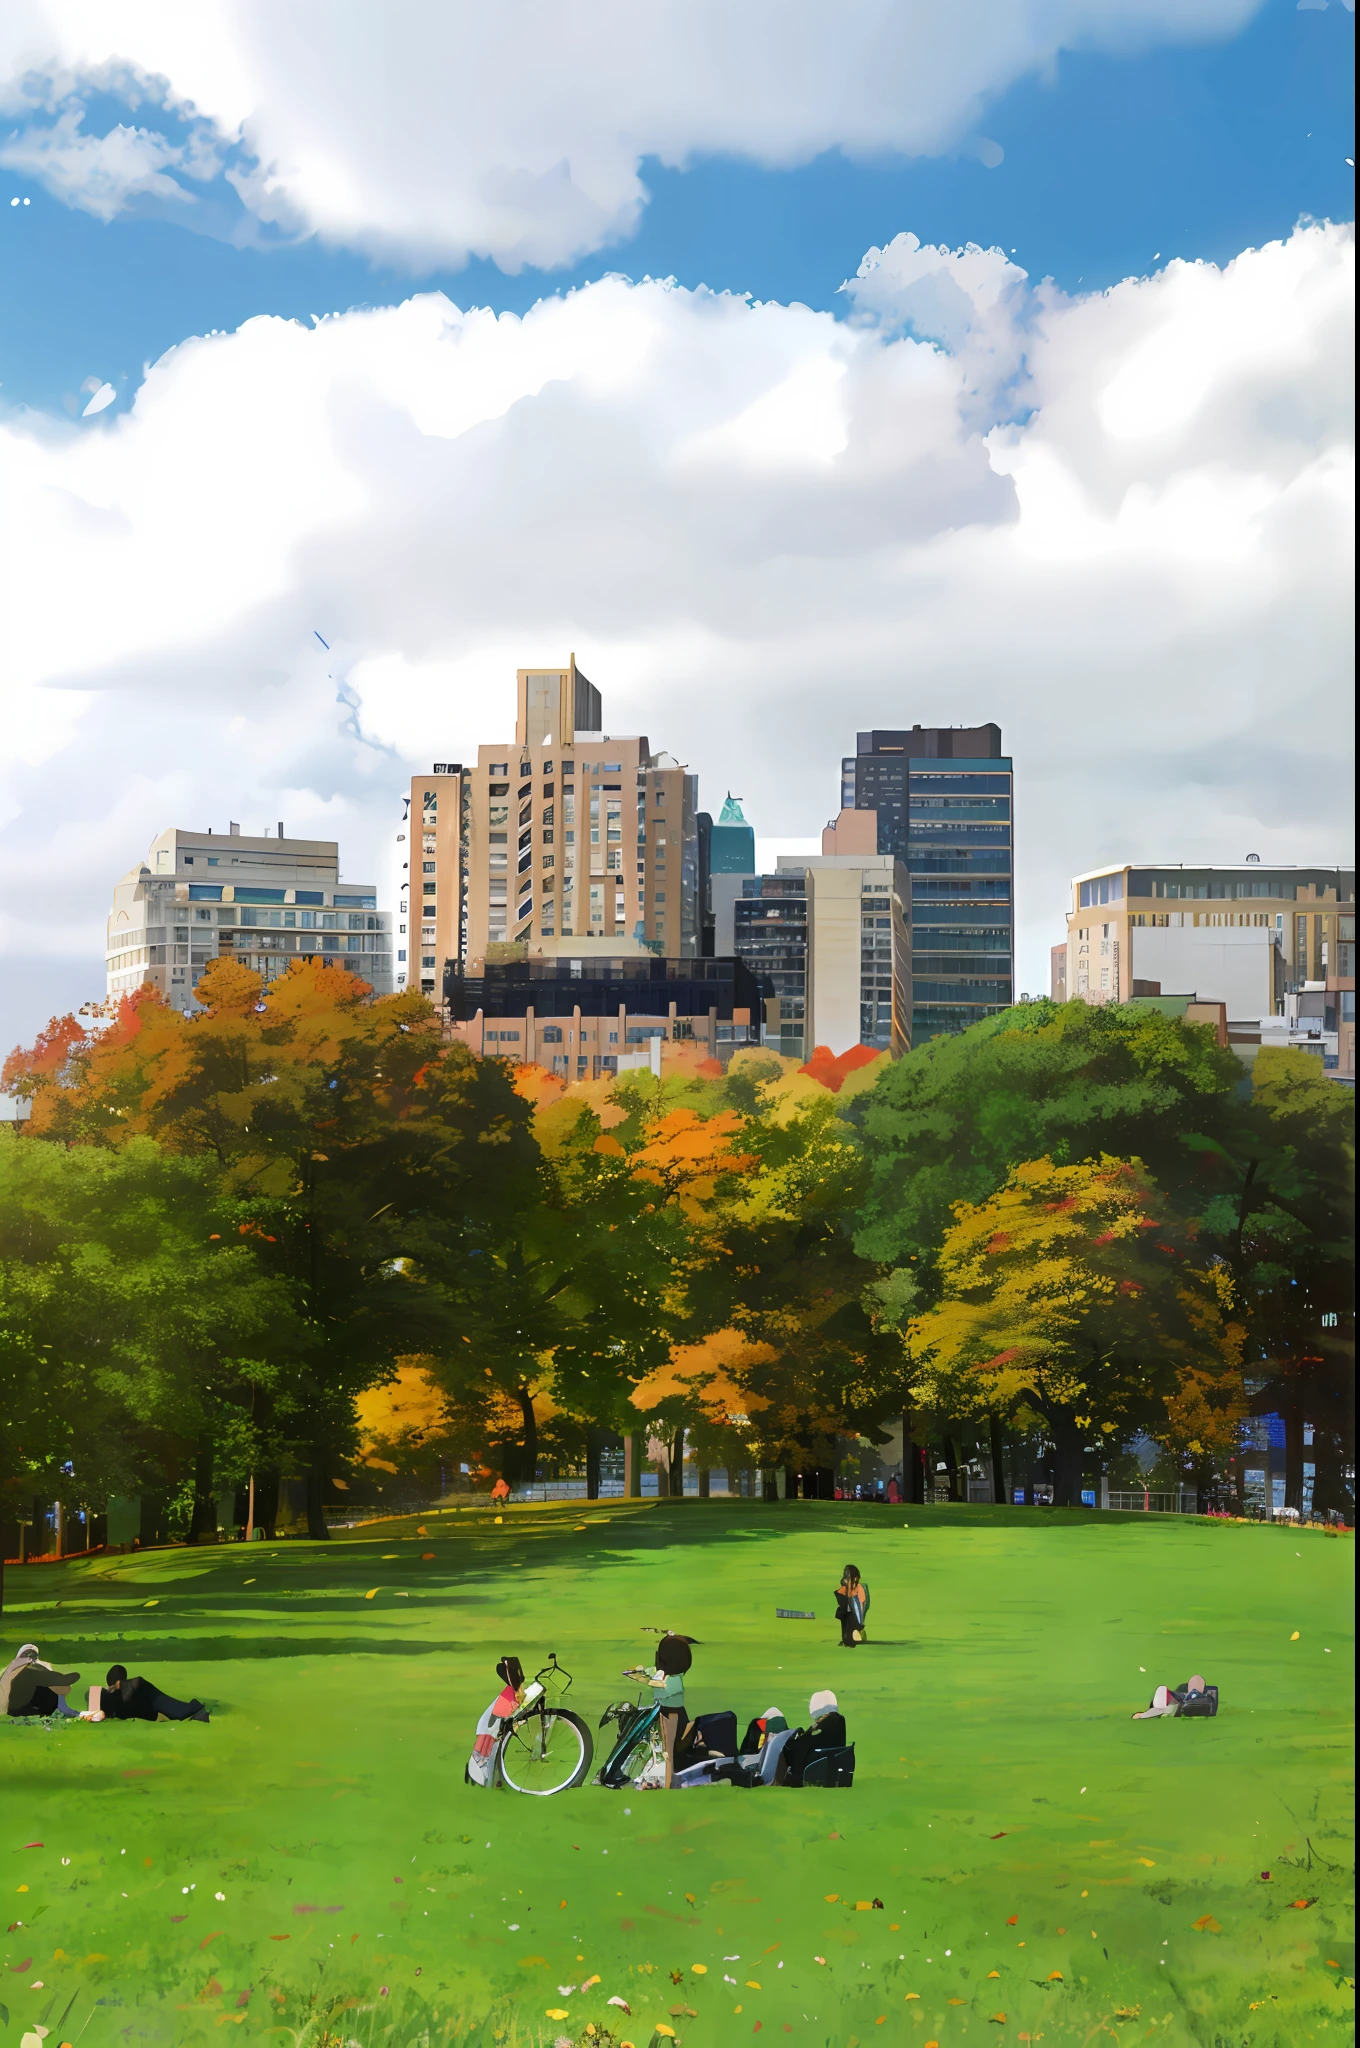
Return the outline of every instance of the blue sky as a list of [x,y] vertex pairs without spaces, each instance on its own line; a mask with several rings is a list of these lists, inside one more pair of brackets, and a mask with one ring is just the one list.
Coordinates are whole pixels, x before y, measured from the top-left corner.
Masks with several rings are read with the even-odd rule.
[[[567,269],[526,268],[512,277],[484,258],[456,269],[391,267],[353,251],[267,233],[242,247],[243,206],[223,176],[202,188],[194,226],[133,212],[108,223],[53,199],[36,179],[0,169],[0,197],[30,202],[0,207],[0,403],[69,412],[85,403],[88,378],[110,379],[124,407],[140,382],[141,366],[187,336],[231,328],[258,312],[297,316],[400,301],[416,289],[442,288],[459,304],[523,311],[537,299],[617,270],[845,312],[838,288],[867,249],[908,228],[925,242],[998,244],[1034,278],[1050,275],[1068,292],[1103,287],[1177,255],[1223,263],[1243,249],[1287,234],[1300,217],[1353,217],[1353,14],[1337,0],[1325,8],[1272,0],[1229,39],[1120,55],[1062,52],[1044,77],[1024,77],[986,108],[985,132],[1005,153],[991,170],[967,146],[944,155],[854,162],[835,149],[796,169],[769,169],[727,156],[702,156],[686,171],[644,159],[640,172],[649,196],[637,232]],[[95,93],[84,125],[93,132],[128,117],[126,107]]]
[[401,0],[241,0],[181,9],[12,0],[0,17],[0,529],[5,565],[5,744],[0,757],[0,1050],[101,992],[109,890],[167,825],[272,824],[339,843],[345,871],[397,895],[401,791],[421,763],[470,756],[509,730],[515,667],[580,658],[618,732],[643,732],[698,773],[703,804],[739,789],[763,846],[813,843],[838,801],[840,760],[863,727],[996,721],[1017,767],[1017,987],[1042,988],[1074,875],[1121,860],[1334,862],[1351,856],[1353,262],[1352,11],[1335,0],[615,0]]

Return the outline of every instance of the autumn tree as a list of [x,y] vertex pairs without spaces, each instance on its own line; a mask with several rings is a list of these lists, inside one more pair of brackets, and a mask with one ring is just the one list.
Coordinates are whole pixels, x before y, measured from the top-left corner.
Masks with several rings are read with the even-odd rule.
[[952,1414],[984,1413],[998,1403],[1026,1405],[1042,1416],[1054,1448],[1055,1502],[1080,1505],[1083,1445],[1091,1431],[1118,1442],[1141,1430],[1164,1437],[1191,1426],[1229,1429],[1245,1410],[1240,1369],[1242,1332],[1232,1317],[1233,1285],[1226,1263],[1206,1260],[1191,1236],[1168,1212],[1164,1198],[1140,1162],[1106,1158],[1064,1166],[1044,1158],[1015,1167],[1002,1189],[981,1203],[958,1203],[939,1254],[940,1299],[906,1326],[906,1345],[929,1397]]
[[503,1287],[493,1257],[505,1219],[534,1194],[536,1155],[525,1110],[501,1066],[444,1043],[432,1008],[417,994],[378,999],[352,975],[301,961],[270,985],[230,961],[218,961],[197,986],[201,1012],[186,1018],[146,991],[117,1006],[102,1033],[49,1033],[54,1055],[12,1059],[9,1073],[34,1104],[27,1142],[45,1136],[117,1151],[139,1136],[211,1167],[225,1196],[251,1204],[253,1227],[245,1242],[264,1275],[285,1281],[298,1308],[299,1331],[269,1391],[265,1421],[281,1451],[306,1473],[309,1533],[324,1536],[323,1495],[328,1476],[355,1446],[354,1399],[406,1353],[448,1348]]

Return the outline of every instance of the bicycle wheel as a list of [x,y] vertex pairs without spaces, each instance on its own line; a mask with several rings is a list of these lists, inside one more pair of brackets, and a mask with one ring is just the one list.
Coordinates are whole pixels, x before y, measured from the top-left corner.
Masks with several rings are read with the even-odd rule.
[[557,1708],[512,1725],[503,1738],[497,1755],[500,1780],[512,1790],[533,1796],[550,1796],[583,1783],[593,1758],[593,1739],[587,1724],[575,1714]]

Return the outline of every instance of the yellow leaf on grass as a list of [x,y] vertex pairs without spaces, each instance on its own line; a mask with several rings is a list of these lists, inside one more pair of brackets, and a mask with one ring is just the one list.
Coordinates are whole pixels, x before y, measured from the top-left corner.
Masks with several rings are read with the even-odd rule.
[[675,2039],[674,2029],[661,2022],[656,2022],[654,2030],[656,2033],[665,2037]]
[[707,1970],[708,1966],[700,1964],[693,1964],[690,1966],[692,1974],[700,1975],[707,1974]]
[[1063,1977],[1061,1971],[1056,1971],[1049,1973],[1048,1981],[1063,1981]]
[[824,1896],[826,1903],[835,1903],[839,1901],[840,1894],[829,1894]]
[[503,1517],[498,1515],[494,1519],[494,1523],[499,1526],[503,1521]]
[[376,1595],[378,1588],[374,1588],[365,1593],[364,1597],[367,1601],[373,1599]]
[[1296,1630],[1291,1634],[1290,1641],[1296,1641],[1300,1639],[1300,1632]]
[[1142,1866],[1150,1868],[1156,1867],[1154,1860],[1144,1857],[1140,1857],[1135,1860]]
[[159,1604],[159,1598],[149,1600],[144,1603],[144,1607],[149,1608],[153,1607]]
[[967,2002],[959,1998],[951,1998],[946,2002],[953,2006],[961,2006]]
[[555,2020],[565,2019],[569,2016],[568,2009],[562,2008],[550,2008],[546,2010],[546,2016]]
[[1003,2011],[989,2016],[991,2023],[1003,2025],[1007,2023],[1007,2016]]
[[994,1969],[988,1972],[988,1977],[994,1979],[999,1977],[1001,1973],[997,1970]]
[[1205,1914],[1192,1924],[1196,1931],[1215,1932],[1221,1931],[1221,1925],[1212,1914]]
[[758,1990],[762,1988],[759,1982],[755,1980],[746,1980],[746,1988],[750,1988]]

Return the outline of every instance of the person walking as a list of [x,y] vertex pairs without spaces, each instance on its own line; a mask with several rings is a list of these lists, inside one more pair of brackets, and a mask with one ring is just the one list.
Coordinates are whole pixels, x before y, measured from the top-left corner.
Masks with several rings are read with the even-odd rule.
[[868,1585],[862,1578],[856,1566],[847,1564],[836,1592],[836,1617],[841,1627],[841,1647],[854,1647],[864,1641],[870,1597]]

